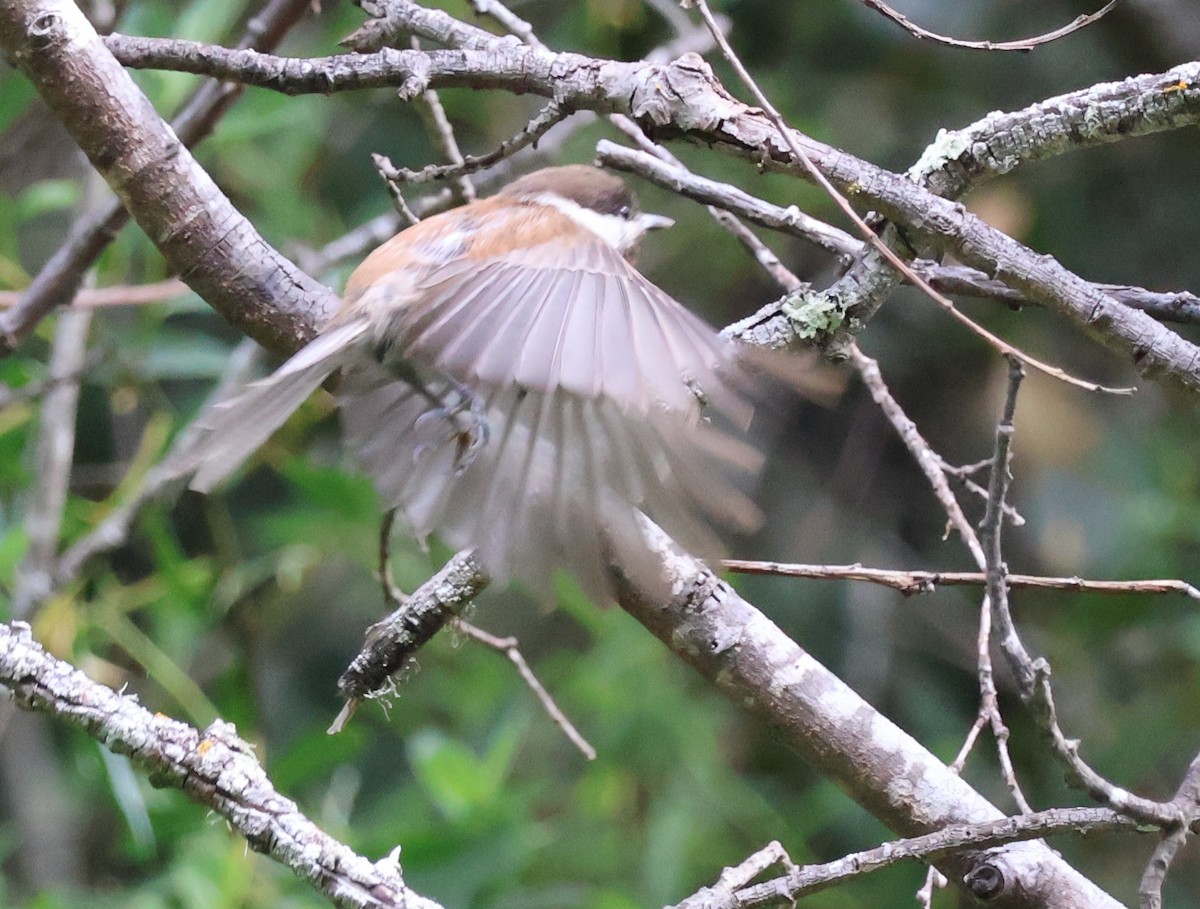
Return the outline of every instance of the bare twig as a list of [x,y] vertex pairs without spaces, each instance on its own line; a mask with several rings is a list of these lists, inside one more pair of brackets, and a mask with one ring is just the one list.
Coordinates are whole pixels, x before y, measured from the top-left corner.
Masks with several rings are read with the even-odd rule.
[[62,518],[74,456],[80,370],[86,356],[87,339],[92,317],[88,310],[62,312],[57,326],[49,360],[50,388],[42,401],[41,420],[36,445],[36,478],[25,508],[24,520],[29,542],[25,555],[16,571],[12,605],[13,618],[26,619],[51,594]]
[[[482,155],[459,155],[459,160],[445,165],[430,165],[417,171],[396,167],[385,158],[381,159],[386,163],[380,169],[386,180],[398,183],[420,183],[450,179],[458,179],[490,167],[524,148],[536,145],[540,138],[570,114],[552,101],[547,105],[514,136],[502,142],[492,151]],[[381,157],[377,156],[377,167]]]
[[596,750],[576,729],[529,667],[519,649],[519,641],[514,637],[498,637],[479,628],[461,617],[456,617],[452,623],[454,628],[468,637],[503,654],[513,663],[521,677],[537,698],[546,712],[573,745],[590,761],[596,758]]
[[477,15],[490,17],[506,30],[528,45],[538,47],[542,46],[531,25],[498,0],[469,0],[470,4]]
[[856,344],[849,349],[849,361],[856,370],[875,402],[892,425],[928,480],[940,505],[947,514],[950,524],[960,535],[970,551],[976,563],[982,568],[985,560],[973,528],[962,511],[941,467],[941,459],[923,437],[913,421],[904,412],[885,384],[877,362],[864,354]]
[[371,157],[400,218],[402,227],[409,227],[418,223],[421,219],[409,206],[400,187],[400,181],[392,177],[398,171],[388,157],[378,153],[373,153]]
[[703,888],[677,905],[672,909],[707,909],[715,903],[733,902],[737,900],[736,892],[745,888],[756,878],[768,869],[776,865],[781,865],[789,876],[799,870],[779,841],[772,841],[735,866],[729,866],[723,869],[716,883],[710,888]]
[[948,882],[944,875],[931,865],[926,870],[925,881],[916,894],[917,903],[920,909],[931,909],[934,891],[945,887]]
[[1185,843],[1195,821],[1200,814],[1200,755],[1191,762],[1173,799],[1184,815],[1184,822],[1174,829],[1164,831],[1149,861],[1139,884],[1139,909],[1162,909],[1162,887],[1173,860]]
[[[132,522],[143,506],[169,488],[182,483],[171,465],[176,458],[186,458],[194,444],[201,440],[204,432],[193,423],[179,434],[161,463],[133,483],[128,476],[122,485],[125,497],[108,516],[64,551],[55,564],[52,579],[52,590],[61,589],[75,580],[90,559],[102,552],[109,551],[123,544],[128,538]],[[261,354],[261,348],[249,339],[244,339],[234,350],[229,359],[222,380],[208,397],[206,408],[239,392],[255,367]]]
[[[869,582],[895,589],[906,595],[931,593],[939,586],[981,586],[987,584],[987,574],[980,572],[946,572],[868,568],[859,564],[843,565],[816,565],[728,559],[721,562],[721,566],[733,572],[824,580],[848,580]],[[1156,579],[1125,581],[1092,580],[1079,577],[1056,577],[1005,573],[1004,581],[1008,589],[1050,589],[1107,594],[1176,594],[1200,600],[1200,590],[1188,583],[1177,579]]]
[[1009,460],[1017,395],[1024,372],[1019,361],[1010,362],[1009,387],[1002,415],[997,427],[987,508],[980,526],[980,537],[984,550],[988,574],[987,596],[999,635],[999,643],[1017,680],[1020,693],[1040,731],[1055,755],[1067,768],[1068,780],[1085,789],[1095,798],[1134,819],[1170,828],[1186,821],[1186,813],[1174,802],[1158,803],[1131,793],[1103,778],[1078,755],[1079,742],[1067,739],[1058,722],[1050,684],[1050,665],[1043,659],[1032,659],[1021,641],[1009,608],[1006,569],[1002,554],[1000,517],[1010,482]]
[[[855,343],[848,348],[849,359],[885,416],[893,426],[925,475],[948,518],[948,525],[957,531],[979,567],[986,572],[987,562],[985,552],[974,529],[967,520],[947,480],[943,459],[935,452],[897,402],[884,382],[877,363],[862,353]],[[954,763],[954,767],[962,767],[984,723],[992,729],[1000,763],[1006,783],[1016,802],[1024,810],[1028,805],[1013,772],[1007,744],[1008,731],[999,710],[990,651],[992,609],[986,596],[980,609],[976,648],[977,672],[980,689],[980,704],[976,719]]]
[[[413,101],[417,111],[438,148],[451,165],[460,166],[464,164],[464,158],[450,122],[436,90],[428,89]],[[476,198],[475,188],[468,175],[459,173],[449,179],[452,191],[458,203],[468,203]],[[420,49],[419,39],[414,36],[411,40],[412,49]]]
[[408,596],[395,582],[391,569],[391,559],[390,542],[395,523],[397,511],[394,507],[386,511],[381,519],[378,543],[378,573],[384,596],[385,602],[390,609],[402,606],[407,602]]
[[716,888],[703,890],[672,909],[747,909],[777,903],[789,903],[857,876],[877,871],[905,861],[924,861],[933,862],[964,849],[978,849],[1066,832],[1132,832],[1137,824],[1108,808],[1058,808],[1036,813],[973,824],[950,826],[929,834],[895,841],[824,864],[800,866],[781,877],[725,894]]
[[1112,0],[1095,13],[1081,15],[1065,26],[1029,38],[998,42],[985,40],[979,41],[958,39],[942,35],[924,28],[914,23],[906,16],[895,10],[882,0],[861,0],[865,6],[875,10],[898,25],[911,35],[919,39],[957,48],[991,51],[1004,51],[1027,52],[1037,47],[1063,38],[1101,19],[1117,6],[1120,0]]
[[52,389],[64,383],[76,383],[104,358],[104,351],[94,347],[85,355],[79,368],[72,372],[53,374],[29,381],[19,387],[0,383],[0,409],[10,406],[39,399]]
[[[160,282],[138,285],[124,285],[99,288],[85,288],[78,291],[70,304],[75,308],[97,308],[114,306],[151,304],[180,297],[191,292],[185,283],[177,279],[168,279]],[[25,295],[26,291],[0,291],[0,309],[18,305]]]
[[[1005,341],[964,314],[947,298],[938,292],[884,243],[817,166],[796,139],[794,133],[745,67],[721,31],[705,0],[688,0],[695,7],[710,30],[722,53],[754,97],[778,132],[780,138],[816,184],[822,188],[857,228],[865,240],[897,270],[960,323],[987,342],[1001,354],[1017,358],[1030,367],[1067,383],[1089,391],[1131,395],[1135,389],[1109,387],[1079,379],[1059,368],[1038,360]],[[804,307],[800,301],[785,304],[785,313],[794,310],[801,315]]]
[[[988,497],[988,490],[972,479],[972,474],[978,470],[981,465],[974,465],[958,466],[950,464],[943,459],[942,468],[953,483],[960,485],[963,489],[986,501]],[[1003,514],[1013,527],[1020,527],[1025,525],[1025,519],[1011,504],[1006,502],[1003,506]],[[982,463],[983,468],[990,466],[990,461]]]

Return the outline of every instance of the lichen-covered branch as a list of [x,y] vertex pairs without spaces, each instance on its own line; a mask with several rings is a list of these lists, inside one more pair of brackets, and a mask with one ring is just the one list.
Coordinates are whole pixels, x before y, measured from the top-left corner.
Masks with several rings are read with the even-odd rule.
[[232,724],[217,720],[204,731],[141,707],[134,697],[115,692],[47,653],[32,637],[28,624],[0,625],[0,687],[23,708],[50,715],[86,732],[110,750],[127,756],[147,773],[156,786],[177,788],[198,803],[220,814],[253,848],[286,865],[343,909],[440,909],[440,905],[406,888],[398,861],[390,856],[373,863],[323,832],[291,801],[276,791],[248,744],[239,738]]

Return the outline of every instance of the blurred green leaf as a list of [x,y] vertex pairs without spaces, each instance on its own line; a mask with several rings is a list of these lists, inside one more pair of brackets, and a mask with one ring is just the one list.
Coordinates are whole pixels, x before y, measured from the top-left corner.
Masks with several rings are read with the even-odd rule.
[[512,749],[504,747],[506,737],[502,737],[500,747],[481,758],[463,743],[452,739],[437,729],[424,729],[412,736],[408,744],[407,752],[417,778],[443,813],[452,820],[462,820],[473,811],[491,802],[496,798],[509,767]]
[[141,379],[152,381],[174,379],[219,378],[226,371],[230,348],[221,342],[191,333],[185,334],[166,328],[155,339],[153,345],[146,350],[144,356],[127,360]]
[[34,184],[18,196],[15,207],[15,213],[20,220],[30,219],[47,213],[72,209],[78,204],[80,197],[80,187],[75,181],[65,180],[44,180]]
[[38,95],[31,82],[13,69],[7,68],[0,75],[0,133],[8,129],[17,118],[28,110],[31,102]]

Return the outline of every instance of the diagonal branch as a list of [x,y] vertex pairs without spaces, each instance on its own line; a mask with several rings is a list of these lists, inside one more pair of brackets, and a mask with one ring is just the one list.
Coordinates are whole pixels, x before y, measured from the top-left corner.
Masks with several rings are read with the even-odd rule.
[[291,350],[309,338],[336,304],[334,293],[299,270],[269,245],[237,210],[162,119],[126,71],[105,48],[102,40],[75,4],[58,0],[8,1],[0,3],[0,48],[32,81],[42,97],[163,254],[170,267],[235,326],[274,350]]
[[24,709],[47,714],[82,730],[114,752],[126,755],[159,785],[180,789],[194,801],[218,813],[254,848],[288,867],[342,909],[441,909],[438,904],[410,890],[404,882],[398,861],[392,856],[373,863],[317,828],[294,803],[276,791],[248,744],[239,738],[232,724],[217,720],[202,732],[186,724],[146,710],[131,696],[118,694],[49,654],[33,640],[28,624],[0,625],[0,687]]
[[[653,137],[687,136],[752,159],[765,168],[811,178],[791,148],[798,147],[824,177],[861,210],[872,209],[903,225],[913,238],[1005,282],[1033,300],[1053,308],[1123,358],[1141,374],[1164,384],[1200,394],[1200,350],[1145,314],[1127,309],[1050,257],[1036,253],[957,206],[902,177],[789,129],[785,139],[764,111],[743,104],[728,94],[702,59],[688,54],[669,64],[624,63],[544,50],[488,36],[473,28],[469,40],[488,49],[421,52],[384,49],[376,53],[311,60],[275,58],[192,43],[111,35],[106,42],[129,65],[164,68],[220,76],[287,92],[325,92],[387,86],[399,87],[402,97],[411,98],[430,87],[460,86],[537,93],[573,107],[630,115]],[[1146,102],[1132,106],[1135,133],[1200,122],[1200,64],[1188,64],[1164,74],[1142,77],[1124,90]],[[459,26],[450,16],[395,1],[388,6],[390,20],[446,42]]]
[[[0,315],[0,355],[11,352],[55,306],[68,304],[78,293],[84,274],[129,220],[129,213],[118,198],[114,197],[83,215],[72,227],[67,238],[35,277],[30,286],[20,293],[13,309]],[[203,140],[243,91],[241,84],[211,82],[201,87],[183,107],[171,125],[180,142],[189,148]],[[264,9],[250,20],[237,46],[265,51],[274,49],[290,29],[310,7],[310,0],[271,0]]]

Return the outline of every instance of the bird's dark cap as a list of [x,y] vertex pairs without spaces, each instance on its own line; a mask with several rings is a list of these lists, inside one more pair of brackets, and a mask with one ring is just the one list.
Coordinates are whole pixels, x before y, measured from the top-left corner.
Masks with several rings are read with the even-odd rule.
[[635,196],[622,179],[598,168],[587,165],[568,165],[542,169],[531,173],[511,183],[502,190],[500,194],[521,197],[535,197],[541,195],[553,194],[572,201],[585,208],[604,214],[614,215],[634,212],[637,207]]

